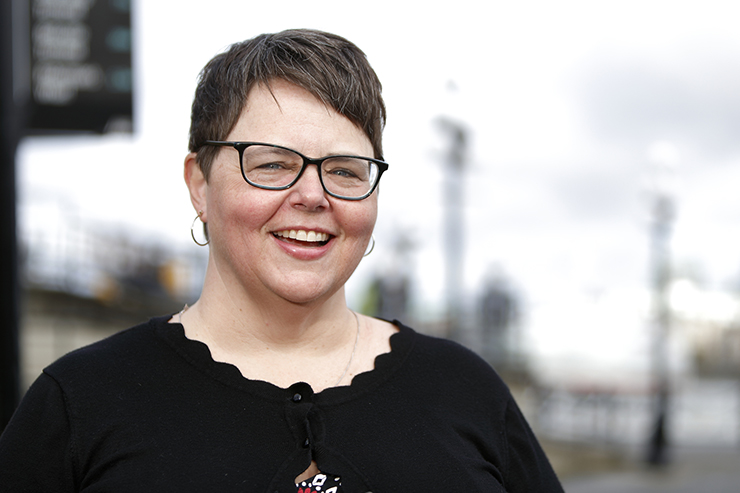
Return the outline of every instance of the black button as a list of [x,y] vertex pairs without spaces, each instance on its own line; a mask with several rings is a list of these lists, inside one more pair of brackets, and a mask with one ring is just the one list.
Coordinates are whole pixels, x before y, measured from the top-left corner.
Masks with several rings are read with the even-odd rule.
[[293,402],[297,402],[296,403],[301,401],[302,397],[300,393],[296,393],[292,398]]
[[304,445],[304,448],[308,448],[310,444],[310,442],[308,438],[304,441],[303,447]]

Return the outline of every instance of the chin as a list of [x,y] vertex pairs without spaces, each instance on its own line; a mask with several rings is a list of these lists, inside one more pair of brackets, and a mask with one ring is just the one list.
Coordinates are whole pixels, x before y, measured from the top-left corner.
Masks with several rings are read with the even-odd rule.
[[281,298],[295,304],[307,304],[329,300],[338,292],[342,291],[344,287],[354,270],[346,269],[340,270],[322,268],[317,270],[288,270],[266,279],[266,287]]
[[297,280],[287,287],[283,286],[283,289],[274,289],[273,291],[282,298],[292,303],[297,304],[304,305],[328,300],[344,287],[344,282],[338,285],[330,286],[321,283],[322,279],[318,279],[316,283],[309,284],[304,281],[303,285]]
[[336,291],[332,293],[295,293],[277,294],[285,300],[291,303],[298,305],[309,305],[313,303],[319,303],[324,301],[330,298]]

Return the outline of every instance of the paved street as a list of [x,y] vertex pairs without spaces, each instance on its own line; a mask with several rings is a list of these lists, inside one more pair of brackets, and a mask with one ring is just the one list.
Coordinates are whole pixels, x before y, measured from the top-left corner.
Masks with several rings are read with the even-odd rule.
[[708,450],[676,450],[672,463],[663,470],[650,470],[640,467],[635,467],[630,470],[569,478],[562,482],[566,493],[690,493],[740,493],[740,449],[734,448]]

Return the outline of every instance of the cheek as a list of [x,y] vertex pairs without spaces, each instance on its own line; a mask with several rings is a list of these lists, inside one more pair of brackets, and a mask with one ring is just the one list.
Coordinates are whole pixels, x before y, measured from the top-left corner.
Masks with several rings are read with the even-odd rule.
[[362,203],[357,203],[358,207],[353,207],[347,214],[344,221],[346,234],[350,237],[356,238],[360,247],[364,248],[364,246],[369,240],[374,229],[377,217],[377,202],[374,200],[366,204]]
[[214,194],[209,204],[210,215],[209,222],[214,223],[211,227],[216,235],[222,235],[225,239],[229,238],[233,241],[243,242],[249,238],[250,233],[258,233],[267,221],[275,211],[275,206],[263,200],[259,200],[248,190],[231,190],[224,193]]

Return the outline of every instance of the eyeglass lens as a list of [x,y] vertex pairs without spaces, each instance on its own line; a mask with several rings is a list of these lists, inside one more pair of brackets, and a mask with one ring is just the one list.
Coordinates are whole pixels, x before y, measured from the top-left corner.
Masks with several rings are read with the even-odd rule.
[[[248,181],[257,186],[271,188],[279,188],[288,186],[293,183],[303,167],[304,162],[302,156],[287,149],[261,145],[252,145],[244,149],[242,166],[244,174]],[[345,197],[360,197],[368,193],[374,186],[379,174],[379,168],[377,164],[369,160],[353,157],[346,157],[338,156],[325,159],[320,166],[321,178],[325,188],[330,193]]]

